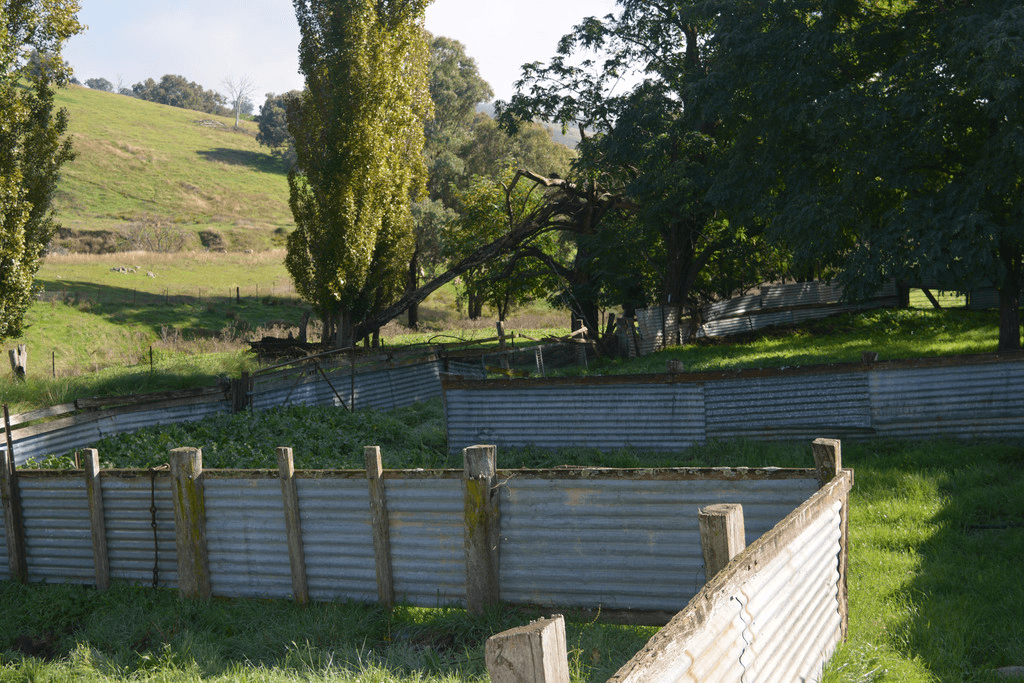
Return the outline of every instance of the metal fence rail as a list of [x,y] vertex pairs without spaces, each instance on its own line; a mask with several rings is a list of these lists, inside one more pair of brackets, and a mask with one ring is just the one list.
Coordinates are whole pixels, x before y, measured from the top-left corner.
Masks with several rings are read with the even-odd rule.
[[450,380],[443,382],[449,451],[454,453],[471,444],[485,442],[507,447],[533,446],[547,448],[574,446],[611,450],[624,447],[672,452],[711,440],[743,438],[770,440],[806,439],[821,435],[834,438],[967,436],[1000,437],[1024,435],[1024,398],[1019,389],[1024,379],[1024,355],[1008,354],[822,366],[705,373],[575,378],[472,381]]

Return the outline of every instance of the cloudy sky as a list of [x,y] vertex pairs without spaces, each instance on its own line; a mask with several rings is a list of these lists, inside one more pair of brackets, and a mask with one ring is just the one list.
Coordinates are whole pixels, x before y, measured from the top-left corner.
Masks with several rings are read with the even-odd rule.
[[[126,87],[150,77],[158,80],[164,74],[178,74],[209,89],[225,93],[224,79],[247,77],[254,85],[254,102],[261,104],[267,92],[280,93],[303,86],[297,70],[298,30],[290,0],[81,0],[80,21],[89,26],[86,32],[69,40],[64,54],[80,81],[99,76]],[[426,13],[426,27],[430,32],[460,40],[477,63],[482,77],[490,83],[498,99],[509,99],[523,63],[547,60],[554,52],[557,40],[585,16],[602,16],[614,10],[614,0],[435,0]]]

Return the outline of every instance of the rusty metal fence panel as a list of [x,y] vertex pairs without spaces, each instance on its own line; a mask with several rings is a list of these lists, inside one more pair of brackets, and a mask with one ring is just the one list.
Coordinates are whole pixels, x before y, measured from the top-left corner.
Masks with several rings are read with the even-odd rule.
[[458,477],[442,478],[389,478],[385,481],[389,519],[395,599],[420,606],[433,607],[464,603],[466,592],[464,538],[464,495],[462,479]]
[[705,582],[697,509],[713,503],[742,503],[747,537],[752,542],[779,522],[818,488],[814,479],[660,479],[644,481],[605,479],[568,480],[501,472],[501,550],[500,579],[502,599],[514,603],[593,608],[596,600],[605,609],[678,611],[684,607]]
[[457,453],[467,446],[484,443],[507,447],[535,446],[549,448],[597,445],[606,450],[627,447],[664,449],[665,444],[671,444],[674,451],[705,441],[704,386],[698,383],[603,384],[596,386],[580,380],[554,384],[515,381],[511,382],[482,382],[471,390],[448,390],[445,402],[449,453]]
[[[153,477],[141,472],[107,471],[101,475],[109,563],[111,578],[151,586],[155,576],[160,587],[177,587],[177,552],[175,534],[175,522],[170,482],[166,473]],[[153,527],[154,508],[157,524],[155,535]]]
[[377,588],[373,541],[370,520],[370,500],[365,476],[353,478],[321,478],[311,472],[297,473],[296,480],[309,594],[311,599],[324,601],[341,600],[376,601]]
[[4,558],[4,562],[0,562],[0,581],[9,580],[11,577],[8,559],[8,553],[6,535],[6,525],[0,525],[0,558]]
[[20,477],[19,482],[25,531],[25,545],[29,582],[65,582],[90,584],[95,582],[95,569],[88,503],[84,478],[67,476],[44,476],[38,477]]
[[286,598],[292,595],[291,572],[280,480],[276,477],[258,478],[220,478],[210,473],[204,478],[207,539],[211,589],[214,595],[228,597]]

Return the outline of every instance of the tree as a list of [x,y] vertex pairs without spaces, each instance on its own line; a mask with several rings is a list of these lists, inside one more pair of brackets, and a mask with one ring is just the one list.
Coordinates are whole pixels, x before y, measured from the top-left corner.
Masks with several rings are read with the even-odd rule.
[[294,90],[280,95],[268,93],[259,113],[254,118],[257,124],[257,142],[263,146],[270,147],[275,155],[281,155],[290,164],[295,160],[294,139],[288,129],[287,110],[288,99],[300,95],[300,91]]
[[[1024,9],[1012,0],[988,0],[981,2],[913,1],[888,5],[864,2],[831,3],[766,1],[729,4],[712,47],[717,55],[716,74],[702,85],[709,111],[734,130],[734,145],[724,160],[716,191],[737,204],[740,197],[755,198],[748,210],[770,224],[772,235],[790,246],[799,260],[830,268],[852,297],[865,296],[889,279],[908,281],[937,280],[944,288],[962,290],[991,285],[1000,289],[1000,350],[1020,349],[1020,297],[1024,282],[1024,148],[1020,143],[1024,112],[1024,85],[1017,76],[1024,68]],[[786,60],[773,59],[785,45]]]
[[[501,122],[512,129],[536,118],[580,129],[583,136],[573,174],[577,186],[619,196],[635,207],[631,217],[616,215],[614,227],[594,224],[579,230],[577,248],[585,252],[578,265],[589,272],[576,298],[588,328],[595,330],[597,302],[607,299],[602,283],[628,281],[629,273],[618,271],[605,244],[624,244],[617,233],[626,229],[634,238],[634,252],[624,253],[620,264],[632,269],[642,259],[657,255],[658,286],[654,292],[631,291],[630,300],[621,302],[627,309],[650,300],[697,309],[720,288],[706,289],[700,285],[718,280],[707,275],[710,267],[725,267],[753,255],[772,254],[756,270],[756,281],[773,270],[777,255],[760,246],[762,225],[729,220],[709,195],[714,160],[726,142],[714,120],[703,116],[692,89],[713,67],[714,57],[708,42],[714,31],[714,15],[703,13],[704,3],[684,1],[666,3],[620,0],[621,11],[616,15],[586,19],[560,41],[558,53],[546,66],[537,63],[524,66],[524,75],[511,102],[498,104]],[[632,71],[637,85],[624,88],[621,79]]]
[[225,98],[217,92],[205,90],[200,84],[189,81],[182,76],[169,74],[163,76],[160,81],[156,82],[151,78],[132,86],[132,94],[137,98],[177,107],[213,114],[221,114],[224,110]]
[[90,78],[85,81],[85,85],[91,89],[107,92],[114,92],[114,86],[111,82],[104,78]]
[[[0,0],[0,130],[0,264],[0,340],[20,336],[25,312],[30,304],[33,279],[38,269],[40,258],[57,228],[51,208],[61,165],[73,157],[70,140],[66,136],[67,111],[53,109],[54,89],[70,79],[70,69],[61,57],[61,48],[67,39],[84,29],[77,20],[78,3],[73,0],[43,2]],[[25,55],[29,52],[50,56],[44,69],[34,68]]]
[[413,241],[410,201],[424,188],[423,123],[431,111],[426,72],[428,47],[422,25],[427,0],[293,0],[301,35],[299,52],[300,70],[307,80],[304,93],[288,101],[288,127],[295,141],[297,163],[289,175],[290,203],[297,228],[289,235],[285,263],[299,292],[325,321],[325,334],[341,346],[352,344],[358,322],[393,303],[402,292]]
[[235,118],[235,128],[239,128],[239,122],[240,116],[246,108],[251,112],[253,106],[250,98],[255,88],[250,79],[246,76],[242,76],[237,78],[229,77],[224,80],[223,84],[228,93],[227,101],[234,112]]

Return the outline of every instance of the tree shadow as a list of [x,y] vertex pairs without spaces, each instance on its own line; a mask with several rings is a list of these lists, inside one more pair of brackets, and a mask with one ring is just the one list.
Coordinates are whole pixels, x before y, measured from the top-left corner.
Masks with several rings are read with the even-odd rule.
[[209,161],[235,166],[244,166],[268,173],[287,174],[288,169],[286,164],[282,158],[268,153],[254,151],[220,147],[212,149],[196,151],[198,155]]

